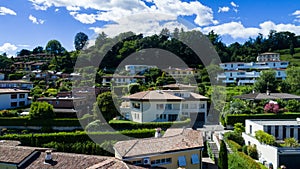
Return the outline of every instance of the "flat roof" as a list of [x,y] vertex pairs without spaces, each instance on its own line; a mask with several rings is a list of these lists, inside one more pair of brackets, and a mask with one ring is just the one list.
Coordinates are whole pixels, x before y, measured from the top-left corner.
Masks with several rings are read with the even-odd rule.
[[4,94],[17,93],[30,93],[30,91],[28,90],[12,89],[6,88],[0,88],[0,94]]
[[277,126],[288,125],[293,126],[291,125],[296,126],[300,126],[300,120],[299,122],[295,120],[297,119],[286,119],[288,120],[281,119],[283,120],[277,119],[261,119],[257,120],[258,119],[254,120],[248,120],[257,124],[264,125],[273,125]]

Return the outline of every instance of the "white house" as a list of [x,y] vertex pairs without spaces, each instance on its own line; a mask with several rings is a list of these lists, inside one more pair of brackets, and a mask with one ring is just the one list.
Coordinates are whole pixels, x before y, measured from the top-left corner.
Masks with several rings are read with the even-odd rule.
[[220,67],[225,71],[217,76],[217,80],[221,80],[224,83],[228,84],[232,83],[236,83],[237,85],[250,84],[254,84],[256,80],[260,75],[261,71],[266,70],[272,69],[276,71],[276,78],[282,80],[286,79],[286,69],[288,66],[289,62],[287,61],[266,61],[262,62],[252,62],[248,63],[242,62],[234,62],[222,63],[221,62]]
[[180,117],[189,117],[196,122],[202,123],[206,123],[207,111],[207,102],[208,98],[193,92],[188,91],[184,90],[159,90],[155,91],[145,91],[136,93],[129,96],[122,97],[128,101],[126,105],[124,102],[120,108],[123,116],[133,121],[142,123],[143,122],[149,122],[154,121],[159,122],[180,120]]
[[197,70],[194,68],[176,68],[170,67],[166,69],[163,69],[163,71],[167,73],[173,77],[174,79],[181,78],[186,77],[184,76],[190,75],[195,76],[197,74]]
[[259,160],[263,163],[272,165],[274,169],[279,167],[280,165],[284,165],[288,168],[298,168],[300,165],[300,148],[282,147],[277,147],[264,144],[260,143],[255,137],[255,131],[261,130],[274,136],[278,142],[282,142],[286,138],[294,138],[299,141],[300,137],[300,121],[292,119],[287,120],[271,119],[264,119],[266,120],[259,119],[254,120],[246,120],[245,133],[242,135],[245,141],[246,145],[256,145],[259,155]]
[[28,94],[31,92],[28,90],[10,89],[0,89],[0,101],[1,99],[0,106],[0,110],[9,109],[13,108],[22,107],[26,106],[30,104],[30,100],[28,98]]
[[262,53],[257,56],[257,62],[272,61],[280,61],[280,55],[279,53],[267,52],[266,53]]
[[22,89],[29,90],[33,88],[33,83],[28,81],[22,80],[0,80],[0,88],[13,88]]
[[142,73],[146,70],[152,68],[157,68],[157,66],[151,65],[125,65],[125,70],[131,74],[129,75],[136,75],[138,73]]
[[140,81],[145,82],[145,76],[136,75],[128,76],[118,75],[115,75],[111,76],[102,76],[102,85],[111,85],[109,84],[113,83],[118,86],[119,85],[126,85],[137,82],[138,80],[142,80]]

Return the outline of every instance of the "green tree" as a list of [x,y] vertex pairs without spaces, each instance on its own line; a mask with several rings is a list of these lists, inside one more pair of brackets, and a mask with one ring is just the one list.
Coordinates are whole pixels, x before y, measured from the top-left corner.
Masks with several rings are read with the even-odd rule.
[[76,34],[74,42],[75,48],[76,50],[80,50],[84,48],[83,47],[87,44],[88,40],[88,36],[84,33],[82,32],[80,32]]
[[219,169],[228,169],[228,157],[227,148],[225,143],[224,140],[221,140],[220,151],[219,153],[218,166]]
[[243,124],[241,123],[235,123],[234,126],[234,132],[235,132],[241,135],[243,131],[244,132],[245,132],[245,128]]
[[130,94],[133,94],[142,91],[140,89],[141,85],[138,83],[133,83],[128,85],[128,90]]
[[257,150],[256,145],[251,145],[247,147],[247,154],[252,158],[258,160],[258,154]]
[[[101,121],[107,121],[107,122],[111,120],[115,117],[120,115],[115,105],[113,97],[116,98],[116,96],[111,93],[113,92],[105,92],[99,95],[98,95],[96,103],[94,105],[93,109],[93,113],[95,118]],[[100,113],[99,111],[100,109]]]
[[254,90],[258,92],[262,92],[262,93],[267,91],[268,90],[272,92],[273,92],[277,89],[278,83],[276,80],[276,71],[274,70],[265,70],[260,73],[260,77],[258,78],[254,84]]
[[300,67],[291,67],[286,70],[287,75],[286,82],[288,83],[290,87],[290,91],[291,93],[300,94]]
[[29,115],[30,119],[52,119],[55,115],[54,111],[53,110],[53,106],[50,104],[46,102],[33,102],[31,105]]
[[46,52],[50,54],[59,55],[61,55],[65,50],[62,46],[60,42],[57,40],[50,40],[47,44],[45,48]]
[[39,46],[37,47],[35,47],[32,52],[32,54],[37,54],[45,52],[44,51],[43,47]]
[[261,130],[259,130],[255,132],[255,137],[259,142],[269,145],[274,145],[277,143],[275,142],[276,140],[274,136],[267,133]]

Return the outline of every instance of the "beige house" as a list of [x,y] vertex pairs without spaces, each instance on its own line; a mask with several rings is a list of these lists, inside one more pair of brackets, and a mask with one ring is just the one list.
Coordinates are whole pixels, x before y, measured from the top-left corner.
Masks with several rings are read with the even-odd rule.
[[122,141],[117,142],[114,146],[115,153],[115,157],[128,163],[139,166],[150,167],[156,167],[170,169],[175,169],[180,167],[190,169],[202,169],[202,152],[204,147],[202,134],[200,131],[188,129],[168,129],[165,133],[163,137],[160,137]]
[[153,121],[158,122],[173,121],[177,121],[181,119],[181,117],[187,117],[192,119],[192,122],[200,123],[204,124],[206,122],[207,112],[207,102],[208,98],[199,94],[184,90],[157,90],[155,91],[146,91],[140,92],[127,96],[123,97],[127,102],[123,103],[120,108],[121,112],[124,117],[130,120],[141,123],[144,122],[151,122]]
[[186,77],[184,76],[190,75],[195,76],[197,74],[197,70],[194,68],[174,68],[170,67],[166,69],[163,69],[163,71],[167,73],[173,77],[174,79],[181,78]]

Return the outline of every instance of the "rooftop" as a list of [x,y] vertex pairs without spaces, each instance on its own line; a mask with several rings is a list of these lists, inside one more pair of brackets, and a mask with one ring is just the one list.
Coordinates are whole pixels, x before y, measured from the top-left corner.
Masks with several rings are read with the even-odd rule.
[[283,99],[287,100],[294,99],[300,100],[300,96],[287,93],[268,93],[270,94],[264,93],[251,93],[242,95],[236,96],[233,97],[235,98],[251,100],[259,100],[272,99],[276,100],[277,99]]
[[296,119],[294,120],[291,119],[287,120],[271,119],[261,119],[257,120],[249,120],[249,121],[262,125],[271,125],[280,126],[285,125],[296,126],[300,126],[300,121],[299,123]]
[[16,89],[2,88],[4,89],[0,88],[0,94],[4,94],[17,93],[28,93],[31,91],[27,90],[22,90]]
[[135,140],[120,141],[115,144],[114,148],[118,154],[124,158],[128,158],[138,156],[146,156],[155,154],[159,154],[177,151],[184,151],[188,149],[197,149],[203,147],[203,141],[202,134],[200,131],[188,129],[168,129],[166,132],[164,137],[158,138],[135,139]]
[[29,84],[33,84],[33,82],[22,80],[0,80],[0,83],[20,83]]
[[179,101],[183,100],[183,98],[176,96],[173,95],[166,92],[159,90],[155,90],[157,91],[144,91],[133,94],[128,96],[127,96],[122,97],[126,99],[137,100],[166,100]]
[[[80,169],[84,168],[89,169],[120,169],[134,169],[143,168],[127,164],[113,157],[101,156],[90,155],[55,152],[51,152],[52,161],[48,163],[45,163],[46,150],[49,150],[45,148],[28,147],[15,145],[4,145],[0,143],[0,163],[11,165],[16,165],[20,168],[41,169],[41,168],[45,169],[50,168],[65,168]],[[12,141],[4,141],[7,143]]]

